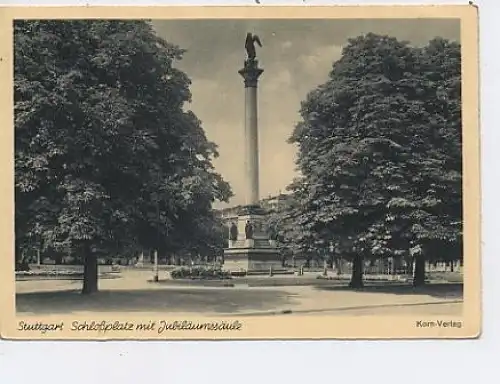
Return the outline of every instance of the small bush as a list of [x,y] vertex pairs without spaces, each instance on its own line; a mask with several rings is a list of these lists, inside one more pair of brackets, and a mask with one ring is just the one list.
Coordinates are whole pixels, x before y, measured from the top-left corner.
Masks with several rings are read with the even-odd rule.
[[319,275],[318,276],[317,274],[316,279],[323,280],[333,280],[333,278],[329,276]]
[[221,267],[214,267],[196,266],[191,267],[183,267],[177,268],[171,271],[170,275],[172,279],[201,279],[206,280],[211,279],[216,280],[231,279],[231,275],[228,271],[224,271]]
[[243,271],[245,270],[241,271],[234,271],[230,272],[230,275],[236,277],[244,277],[248,275],[247,271]]

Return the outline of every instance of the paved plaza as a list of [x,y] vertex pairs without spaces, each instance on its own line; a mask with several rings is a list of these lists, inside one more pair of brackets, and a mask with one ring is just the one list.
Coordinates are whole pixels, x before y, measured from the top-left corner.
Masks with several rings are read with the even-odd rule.
[[18,313],[24,316],[41,314],[48,315],[66,314],[85,315],[101,313],[159,315],[168,313],[179,315],[230,316],[301,315],[421,315],[460,315],[462,310],[462,286],[458,284],[433,285],[415,290],[409,286],[382,286],[367,287],[361,291],[354,291],[346,289],[345,285],[257,287],[239,286],[227,287],[180,286],[164,284],[155,284],[147,281],[153,276],[151,271],[124,270],[118,279],[101,279],[99,283],[100,292],[92,296],[84,296],[80,295],[81,281],[75,280],[37,280],[16,282],[16,300]]

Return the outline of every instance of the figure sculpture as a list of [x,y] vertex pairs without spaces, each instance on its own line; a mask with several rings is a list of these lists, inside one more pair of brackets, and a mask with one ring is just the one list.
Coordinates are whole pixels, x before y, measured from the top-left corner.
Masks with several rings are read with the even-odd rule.
[[256,54],[255,43],[257,43],[261,48],[262,46],[261,41],[257,35],[252,35],[252,33],[247,33],[245,44],[245,48],[247,52],[247,54],[248,60],[252,61],[256,59]]
[[246,224],[245,227],[245,233],[246,239],[253,239],[253,227],[249,220]]
[[238,233],[238,229],[235,223],[234,222],[231,224],[230,231],[230,240],[232,241],[236,241],[237,239]]

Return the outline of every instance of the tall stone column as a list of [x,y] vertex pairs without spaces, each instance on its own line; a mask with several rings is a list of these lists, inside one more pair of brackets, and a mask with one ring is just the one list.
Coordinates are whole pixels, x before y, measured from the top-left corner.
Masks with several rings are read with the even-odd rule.
[[237,240],[230,242],[229,247],[224,250],[224,269],[239,276],[243,273],[251,272],[269,274],[269,271],[278,271],[281,267],[281,263],[278,250],[271,244],[262,224],[265,213],[259,205],[259,160],[258,137],[257,90],[258,80],[263,71],[258,65],[254,50],[250,44],[247,48],[248,58],[244,63],[244,67],[237,72],[244,78],[245,92],[245,167],[246,189],[245,199],[246,205],[239,210],[235,224],[237,228]]
[[254,59],[245,60],[244,68],[237,72],[244,78],[245,94],[245,160],[246,186],[246,192],[245,197],[247,205],[256,205],[259,201],[259,160],[258,137],[258,109],[257,96],[258,80],[263,71],[258,65],[258,61]]

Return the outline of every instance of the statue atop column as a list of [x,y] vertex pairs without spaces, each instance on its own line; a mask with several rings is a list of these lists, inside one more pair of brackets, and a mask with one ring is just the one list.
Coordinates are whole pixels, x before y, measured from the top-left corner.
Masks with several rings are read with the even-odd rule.
[[247,33],[246,39],[245,42],[245,48],[247,52],[247,59],[250,63],[251,62],[255,61],[256,57],[256,53],[255,44],[256,42],[261,48],[262,46],[261,42],[258,36],[251,33]]
[[247,52],[247,58],[244,62],[244,68],[238,71],[240,75],[244,78],[245,87],[257,87],[257,83],[258,79],[264,70],[258,67],[258,61],[256,58],[256,51],[255,44],[262,47],[261,41],[258,36],[251,33],[247,33],[245,44],[246,54]]

